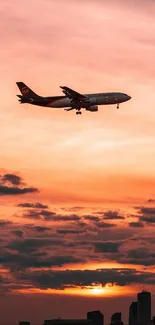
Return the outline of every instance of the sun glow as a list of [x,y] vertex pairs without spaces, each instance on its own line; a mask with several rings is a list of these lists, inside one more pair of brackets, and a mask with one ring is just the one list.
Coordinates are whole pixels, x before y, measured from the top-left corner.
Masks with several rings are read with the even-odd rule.
[[91,290],[91,294],[97,295],[101,295],[105,293],[105,289],[102,287],[96,287]]
[[24,286],[23,289],[17,289],[13,290],[15,294],[16,293],[32,295],[38,294],[47,295],[65,295],[70,296],[68,295],[78,296],[93,297],[100,298],[101,296],[108,297],[131,295],[136,294],[136,292],[141,289],[139,289],[139,285],[135,285],[134,287],[130,286],[125,286],[121,287],[114,285],[109,284],[111,283],[107,284],[103,287],[100,285],[95,286],[94,284],[90,287],[80,288],[82,287],[70,288],[66,288],[63,290],[59,290],[51,289],[49,288],[45,290],[38,288],[30,288],[26,289]]
[[88,297],[94,296],[98,297],[103,295],[106,296],[119,295],[119,288],[115,286],[110,286],[112,285],[108,284],[104,287],[103,287],[99,285],[97,286],[93,285],[90,287],[80,288],[82,287],[72,288],[67,288],[63,290],[48,289],[44,290],[43,290],[39,288],[29,288],[28,290],[24,288],[19,290],[14,290],[17,292],[31,294],[44,294],[69,295],[87,296]]

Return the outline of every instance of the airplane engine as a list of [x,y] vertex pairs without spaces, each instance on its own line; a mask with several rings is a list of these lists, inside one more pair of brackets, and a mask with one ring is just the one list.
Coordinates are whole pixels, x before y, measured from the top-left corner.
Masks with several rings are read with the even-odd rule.
[[98,110],[98,106],[96,105],[92,105],[94,106],[90,106],[85,109],[88,111],[93,112],[97,112]]

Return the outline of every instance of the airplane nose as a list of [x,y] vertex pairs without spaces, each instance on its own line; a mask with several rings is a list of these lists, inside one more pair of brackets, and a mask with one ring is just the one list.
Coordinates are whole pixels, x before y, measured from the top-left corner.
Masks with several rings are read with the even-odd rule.
[[131,98],[131,96],[127,96],[128,98],[129,101]]

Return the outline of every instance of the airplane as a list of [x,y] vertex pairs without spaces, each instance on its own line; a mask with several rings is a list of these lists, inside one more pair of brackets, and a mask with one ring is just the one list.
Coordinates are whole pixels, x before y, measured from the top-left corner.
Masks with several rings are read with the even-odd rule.
[[85,109],[87,111],[94,112],[98,112],[98,105],[110,105],[117,104],[117,109],[119,109],[119,104],[127,101],[132,98],[128,95],[123,93],[115,92],[102,93],[88,94],[82,94],[72,89],[65,86],[61,86],[62,91],[65,96],[61,96],[43,97],[38,95],[34,92],[26,85],[22,82],[16,82],[17,85],[22,95],[17,95],[20,103],[26,103],[39,106],[55,108],[63,108],[67,111],[76,110],[76,114],[82,114],[81,109]]

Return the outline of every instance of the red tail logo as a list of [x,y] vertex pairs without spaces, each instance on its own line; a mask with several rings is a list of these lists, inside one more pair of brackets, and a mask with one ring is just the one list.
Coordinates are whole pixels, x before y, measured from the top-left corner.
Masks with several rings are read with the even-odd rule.
[[25,95],[29,93],[29,89],[27,87],[23,87],[21,90],[22,94]]

